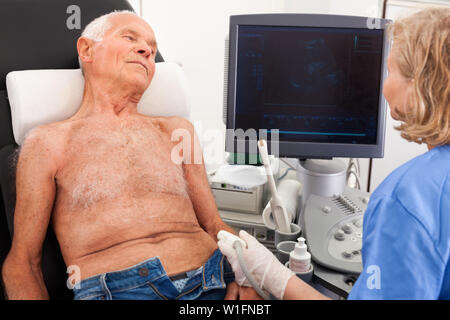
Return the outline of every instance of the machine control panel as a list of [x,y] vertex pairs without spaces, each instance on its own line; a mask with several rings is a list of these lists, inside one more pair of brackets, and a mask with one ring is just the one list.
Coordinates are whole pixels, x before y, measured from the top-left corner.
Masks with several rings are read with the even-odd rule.
[[362,270],[362,259],[361,257],[363,216],[369,200],[369,194],[358,190],[346,187],[342,195],[331,197],[324,197],[312,195],[308,198],[302,215],[305,234],[310,252],[314,261],[328,268],[342,272],[359,274]]

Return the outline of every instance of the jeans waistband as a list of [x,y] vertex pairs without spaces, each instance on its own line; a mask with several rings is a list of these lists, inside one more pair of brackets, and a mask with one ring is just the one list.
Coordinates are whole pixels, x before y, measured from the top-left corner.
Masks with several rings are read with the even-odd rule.
[[[140,286],[146,283],[153,282],[157,283],[164,280],[163,278],[169,278],[161,263],[160,258],[157,256],[125,269],[106,273],[91,277],[83,280],[75,286],[74,291],[75,296],[82,293],[82,296],[93,295],[100,291],[106,291],[115,292]],[[195,278],[201,277],[203,290],[208,290],[218,288],[225,288],[224,273],[232,273],[231,267],[226,259],[218,249],[217,249],[210,258],[203,266],[203,270]]]

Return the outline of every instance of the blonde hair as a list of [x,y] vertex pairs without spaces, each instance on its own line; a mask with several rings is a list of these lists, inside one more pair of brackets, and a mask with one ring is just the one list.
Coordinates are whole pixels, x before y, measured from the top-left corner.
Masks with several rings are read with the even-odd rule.
[[450,109],[449,105],[450,85],[450,40],[449,36],[450,26],[450,8],[428,8],[419,12],[396,21],[387,28],[393,42],[393,46],[397,49],[395,59],[401,74],[407,79],[411,79],[412,85],[407,101],[408,105],[405,113],[399,112],[402,124],[394,128],[400,131],[403,138],[420,144],[425,143],[432,146],[450,144]]

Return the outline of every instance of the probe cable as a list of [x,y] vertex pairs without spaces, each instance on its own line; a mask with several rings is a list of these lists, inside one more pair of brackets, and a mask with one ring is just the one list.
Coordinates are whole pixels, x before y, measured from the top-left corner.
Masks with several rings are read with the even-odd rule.
[[270,298],[258,285],[249,271],[247,267],[243,258],[243,251],[241,243],[238,241],[234,241],[233,246],[233,247],[236,251],[239,263],[242,270],[250,283],[259,295],[265,300],[271,300]]

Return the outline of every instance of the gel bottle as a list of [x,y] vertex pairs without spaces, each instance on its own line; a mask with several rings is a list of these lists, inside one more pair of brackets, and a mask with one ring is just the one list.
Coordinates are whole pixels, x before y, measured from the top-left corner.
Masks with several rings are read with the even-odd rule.
[[299,242],[295,246],[294,250],[290,252],[289,266],[292,271],[296,273],[305,273],[310,271],[311,265],[311,254],[307,250],[307,246],[303,237],[299,237],[297,240]]

